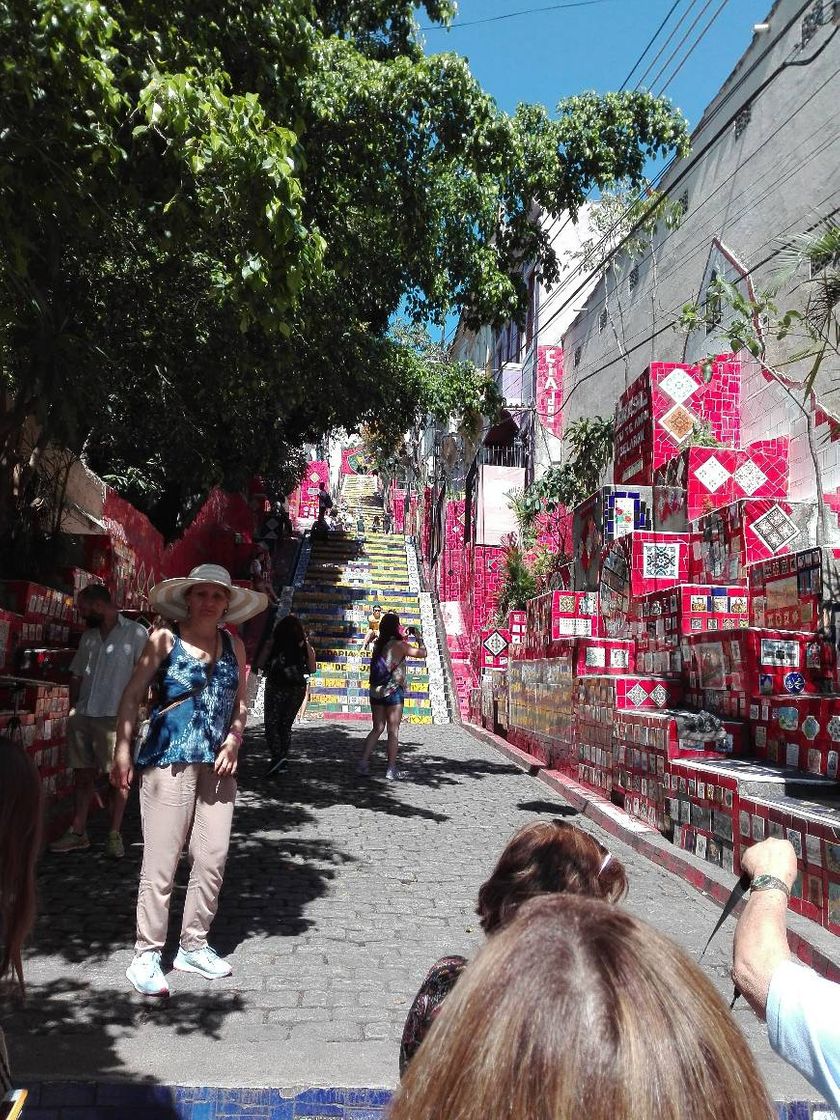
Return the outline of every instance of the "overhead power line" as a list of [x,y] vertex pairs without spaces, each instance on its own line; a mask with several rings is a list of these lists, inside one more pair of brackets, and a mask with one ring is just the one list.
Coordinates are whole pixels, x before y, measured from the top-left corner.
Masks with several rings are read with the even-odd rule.
[[618,92],[622,92],[627,85],[636,69],[642,62],[645,56],[652,46],[675,10],[683,0],[674,0],[673,4],[651,37],[636,61],[633,65],[619,88]]
[[722,12],[730,0],[723,0],[700,32],[677,67],[664,82],[658,91],[657,96],[661,96],[664,91],[671,82],[673,82],[689,58]]
[[689,0],[688,6],[681,15],[660,47],[657,53],[649,63],[647,68],[638,80],[634,88],[638,90],[642,85],[654,67],[695,7],[699,0]]
[[566,0],[566,2],[541,7],[531,8],[479,19],[454,23],[448,26],[444,25],[431,25],[419,27],[420,31],[449,31],[457,29],[502,21],[528,15],[546,13],[564,9],[592,6],[607,3],[615,2],[615,0]]

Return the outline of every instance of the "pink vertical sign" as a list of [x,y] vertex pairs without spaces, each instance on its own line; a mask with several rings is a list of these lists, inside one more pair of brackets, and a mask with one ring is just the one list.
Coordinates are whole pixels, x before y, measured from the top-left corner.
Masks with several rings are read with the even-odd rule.
[[536,411],[542,425],[557,438],[562,438],[564,417],[562,412],[563,394],[563,351],[561,346],[539,346],[537,356],[536,397]]

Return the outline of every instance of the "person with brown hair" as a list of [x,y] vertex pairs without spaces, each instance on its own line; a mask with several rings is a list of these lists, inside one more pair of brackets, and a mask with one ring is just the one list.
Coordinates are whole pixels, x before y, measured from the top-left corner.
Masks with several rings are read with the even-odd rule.
[[[40,847],[42,816],[42,790],[38,771],[33,761],[21,745],[6,737],[0,737],[0,983],[8,977],[23,990],[22,947],[34,924],[36,906],[35,867]],[[2,1029],[0,1029],[0,1095],[11,1089],[11,1076]]]
[[290,613],[276,623],[271,644],[266,656],[264,666],[266,673],[265,698],[265,733],[271,759],[265,777],[275,777],[287,769],[292,725],[306,698],[308,677],[316,668],[316,656],[299,618]]
[[[508,924],[522,904],[533,897],[561,892],[585,895],[616,903],[628,891],[625,868],[605,847],[583,830],[562,821],[538,821],[521,827],[506,845],[490,877],[479,889],[477,911],[482,929],[488,936]],[[444,1001],[457,982],[468,962],[461,956],[448,956],[437,961],[428,972],[413,1002],[404,1027],[400,1051],[400,1071],[402,1075],[428,1032]]]
[[772,1120],[775,1114],[748,1045],[712,984],[676,944],[622,909],[596,899],[557,894],[527,901],[509,924],[489,940],[466,970],[393,1098],[388,1120],[508,1120],[513,1116],[541,1120],[697,1120],[726,1116],[729,1120]]
[[387,731],[387,781],[398,780],[397,760],[399,745],[399,730],[402,719],[406,687],[405,661],[408,657],[425,659],[427,652],[422,636],[415,626],[408,627],[405,636],[401,631],[399,615],[388,611],[380,618],[377,637],[372,646],[369,679],[369,699],[372,715],[372,728],[366,737],[362,754],[357,766],[359,776],[368,776],[371,756],[383,731]]

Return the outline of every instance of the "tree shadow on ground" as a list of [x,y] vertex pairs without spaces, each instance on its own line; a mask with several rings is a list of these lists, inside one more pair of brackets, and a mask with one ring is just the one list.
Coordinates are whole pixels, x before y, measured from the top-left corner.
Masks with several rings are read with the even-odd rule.
[[242,995],[234,990],[217,989],[199,993],[181,990],[175,998],[163,1000],[144,999],[129,990],[99,987],[75,978],[62,978],[28,986],[26,1000],[4,1011],[4,1027],[16,1080],[25,1082],[27,1077],[74,1078],[82,1068],[87,1078],[118,1074],[125,1066],[118,1054],[120,1042],[154,1026],[169,1030],[176,1037],[199,1034],[209,1041],[221,1040],[224,1021],[229,1015],[247,1009]]

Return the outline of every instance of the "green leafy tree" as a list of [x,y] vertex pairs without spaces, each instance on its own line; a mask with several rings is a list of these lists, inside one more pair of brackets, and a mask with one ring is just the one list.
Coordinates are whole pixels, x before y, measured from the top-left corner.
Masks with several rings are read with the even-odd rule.
[[[389,327],[401,307],[413,322],[443,322],[451,311],[464,310],[476,322],[498,323],[523,314],[522,259],[535,260],[549,282],[558,270],[535,212],[575,212],[592,186],[640,180],[645,159],[686,147],[685,123],[665,101],[640,93],[585,95],[562,102],[556,115],[525,105],[512,117],[501,112],[457,55],[423,55],[411,0],[225,0],[174,6],[155,0],[10,0],[0,8],[0,120],[0,239],[0,341],[7,406],[0,419],[0,528],[22,521],[19,478],[31,469],[16,440],[26,415],[36,416],[40,446],[59,442],[123,484],[170,535],[212,484],[238,485],[251,471],[286,473],[301,442],[336,427],[351,429],[387,417],[392,430],[407,430],[420,404],[485,392],[458,370],[436,376],[413,348],[395,339]],[[454,13],[449,0],[425,0],[426,17],[445,23]]]

